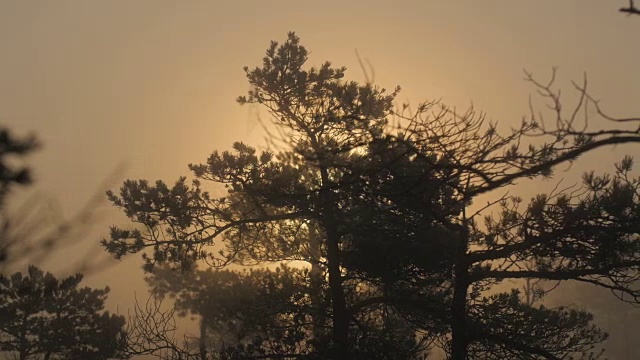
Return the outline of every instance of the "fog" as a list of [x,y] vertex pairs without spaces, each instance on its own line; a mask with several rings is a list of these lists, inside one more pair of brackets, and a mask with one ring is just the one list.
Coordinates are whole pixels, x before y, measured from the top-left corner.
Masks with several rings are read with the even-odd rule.
[[[270,41],[283,41],[288,31],[295,31],[311,51],[310,64],[318,65],[326,60],[348,67],[347,77],[361,82],[366,79],[355,51],[370,64],[375,82],[387,88],[402,86],[399,100],[415,104],[424,99],[442,99],[445,103],[465,109],[471,104],[504,129],[517,124],[529,111],[529,96],[536,93],[523,78],[523,68],[544,79],[558,66],[558,82],[571,102],[571,80],[581,81],[584,73],[588,75],[590,92],[599,99],[604,110],[617,117],[640,113],[640,75],[638,71],[640,18],[617,12],[626,1],[607,2],[592,0],[552,1],[329,1],[320,2],[282,1],[274,2],[256,1],[234,2],[202,1],[145,1],[82,1],[0,2],[0,122],[19,134],[35,133],[43,146],[27,160],[34,173],[34,185],[16,194],[15,204],[36,192],[40,198],[57,203],[61,217],[72,218],[97,194],[116,189],[124,178],[172,181],[188,173],[187,164],[204,162],[211,151],[228,149],[235,140],[264,147],[266,134],[257,119],[268,115],[255,107],[240,107],[234,99],[249,89],[242,66],[258,66]],[[106,255],[97,245],[112,224],[128,225],[127,219],[104,199],[93,223],[73,246],[58,249],[41,265],[54,273],[69,274],[90,255],[97,262]],[[134,296],[147,296],[139,255],[131,255],[87,275],[86,285],[111,288],[108,309],[124,314],[132,305]],[[606,149],[583,159],[567,172],[567,182],[576,181],[583,169],[611,172],[613,163],[632,150],[621,148]],[[544,182],[522,187],[526,198],[554,184]]]

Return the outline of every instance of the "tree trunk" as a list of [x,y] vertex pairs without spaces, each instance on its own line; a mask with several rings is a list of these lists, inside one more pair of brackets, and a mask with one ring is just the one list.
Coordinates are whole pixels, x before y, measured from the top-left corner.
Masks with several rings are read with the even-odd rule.
[[330,296],[332,301],[333,321],[333,334],[332,338],[334,347],[334,360],[349,360],[349,322],[346,304],[345,295],[341,273],[340,244],[340,237],[335,209],[335,200],[332,191],[329,187],[330,181],[327,169],[321,163],[320,168],[322,183],[321,195],[322,215],[321,217],[326,234],[327,248],[327,264],[329,279]]
[[206,327],[205,320],[203,316],[201,316],[200,323],[200,334],[199,345],[200,359],[202,360],[206,360],[207,358],[206,341]]
[[319,229],[316,222],[311,222],[308,224],[309,234],[309,255],[311,262],[310,276],[311,292],[311,298],[313,310],[313,335],[314,339],[319,339],[323,337],[326,323],[326,312],[327,306],[322,291],[322,286],[324,282],[324,272],[320,262],[322,255],[322,236],[319,232]]
[[452,314],[452,322],[451,327],[452,333],[451,356],[451,360],[467,360],[467,347],[469,342],[467,325],[466,322],[466,312],[468,284],[463,273],[458,271],[458,266],[456,264],[454,292],[452,306],[451,310]]
[[462,232],[457,251],[454,272],[454,291],[451,312],[452,317],[451,330],[452,334],[451,347],[451,360],[466,360],[468,356],[468,346],[470,341],[467,323],[467,296],[469,284],[469,265],[466,256],[468,245],[468,236],[466,223]]
[[332,300],[333,320],[333,340],[335,348],[335,359],[345,360],[349,360],[348,349],[349,327],[349,321],[346,306],[345,296],[340,269],[338,235],[336,229],[327,229],[327,256],[330,292]]
[[19,360],[26,360],[29,352],[29,349],[27,339],[27,318],[28,314],[25,312],[22,318],[22,328],[20,332],[18,342],[19,340]]

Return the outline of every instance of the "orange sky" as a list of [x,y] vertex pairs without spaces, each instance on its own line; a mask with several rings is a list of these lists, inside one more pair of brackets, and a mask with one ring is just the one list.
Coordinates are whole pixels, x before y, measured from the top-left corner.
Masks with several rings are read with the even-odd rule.
[[[570,0],[490,1],[465,0],[441,1],[283,1],[52,1],[32,1],[0,1],[0,121],[14,130],[36,132],[45,147],[31,158],[39,190],[60,200],[65,215],[72,215],[96,190],[97,185],[122,161],[129,163],[127,177],[172,180],[187,173],[187,163],[204,161],[212,150],[228,148],[235,139],[258,144],[264,136],[260,127],[255,127],[255,109],[239,107],[234,99],[248,90],[242,67],[258,65],[270,40],[285,40],[287,31],[295,30],[311,53],[311,63],[318,64],[326,60],[349,67],[348,78],[364,80],[355,55],[355,49],[375,67],[375,82],[388,88],[403,86],[399,101],[442,98],[447,103],[465,108],[471,103],[504,126],[517,123],[526,112],[531,88],[521,79],[525,68],[544,78],[552,66],[560,66],[560,83],[569,93],[571,80],[578,80],[587,71],[592,92],[613,115],[640,114],[640,74],[637,63],[640,58],[640,16],[628,17],[616,11],[627,1]],[[89,280],[92,285],[113,287],[112,303],[126,309],[134,283],[142,294],[138,257],[134,256],[125,263]],[[587,168],[612,169],[606,165],[626,153],[638,152],[637,147],[606,151],[584,163]],[[123,221],[116,213],[106,217],[102,232],[106,232],[108,224]],[[95,242],[103,236],[99,231],[86,237],[88,243]],[[63,255],[66,260],[82,254],[71,249]]]

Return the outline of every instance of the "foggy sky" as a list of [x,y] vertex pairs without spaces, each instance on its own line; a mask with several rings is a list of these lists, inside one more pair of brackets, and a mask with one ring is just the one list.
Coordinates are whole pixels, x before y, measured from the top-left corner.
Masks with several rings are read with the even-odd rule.
[[[640,115],[640,74],[637,63],[640,58],[640,17],[628,17],[616,11],[626,1],[573,0],[487,1],[220,1],[47,1],[29,2],[0,0],[0,123],[21,133],[32,131],[42,140],[43,148],[30,159],[38,190],[59,200],[65,215],[71,215],[98,190],[98,184],[123,160],[128,164],[127,178],[172,181],[188,172],[186,164],[203,162],[214,149],[227,149],[235,139],[257,144],[266,136],[256,123],[257,109],[236,105],[235,98],[248,90],[242,67],[259,65],[270,40],[285,41],[287,31],[295,30],[311,53],[310,63],[317,65],[326,60],[348,67],[347,78],[364,81],[354,49],[375,68],[375,82],[389,89],[401,84],[400,102],[442,98],[445,103],[465,108],[471,103],[503,126],[519,123],[528,110],[529,85],[522,80],[524,68],[545,79],[553,65],[559,67],[559,84],[570,94],[570,80],[580,80],[584,72],[588,73],[591,92],[602,101],[602,106],[614,116]],[[140,259],[136,254],[120,264],[87,280],[90,286],[111,286],[110,307],[129,307],[135,286],[138,294],[144,294]],[[628,147],[589,158],[583,168],[613,169],[606,164],[638,149]],[[109,223],[127,224],[117,211],[111,211],[86,241],[92,245],[105,236]],[[69,248],[61,257],[66,261],[82,253]]]

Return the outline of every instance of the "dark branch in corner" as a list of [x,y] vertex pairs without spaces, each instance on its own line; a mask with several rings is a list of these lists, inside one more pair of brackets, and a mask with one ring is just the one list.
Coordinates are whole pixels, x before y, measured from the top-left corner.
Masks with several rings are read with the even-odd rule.
[[637,8],[634,3],[634,0],[629,0],[629,5],[628,7],[624,7],[619,9],[620,12],[624,12],[628,14],[629,15],[635,14],[636,15],[640,15],[640,9]]

